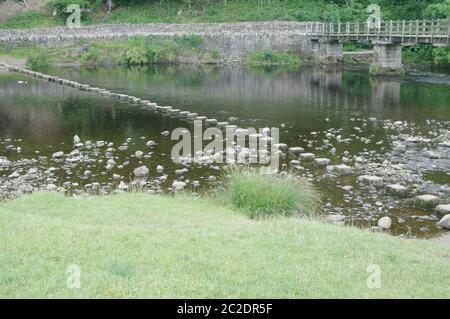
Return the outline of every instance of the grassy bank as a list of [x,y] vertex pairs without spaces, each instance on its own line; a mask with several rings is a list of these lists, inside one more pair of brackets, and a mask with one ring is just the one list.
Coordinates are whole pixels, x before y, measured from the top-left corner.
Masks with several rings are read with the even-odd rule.
[[15,48],[0,47],[0,55],[10,56],[16,58],[24,58],[28,60],[28,65],[31,69],[40,70],[44,69],[49,66],[71,65],[92,66],[102,66],[122,64],[129,65],[142,65],[154,63],[214,63],[221,58],[218,52],[209,50],[202,49],[201,45],[203,41],[201,37],[192,35],[177,37],[135,37],[128,39],[113,41],[81,41],[73,44],[56,47],[40,47],[31,45]]
[[[448,264],[450,256],[450,247],[424,241],[403,240],[359,229],[325,224],[318,221],[295,218],[280,218],[260,220],[251,220],[236,212],[203,199],[181,196],[174,198],[136,193],[86,199],[74,199],[51,193],[38,193],[0,204],[0,258],[2,262],[0,273],[0,297],[265,297],[360,297],[364,298],[387,297],[450,297]],[[66,284],[67,277],[66,268],[73,263],[81,268],[81,289],[69,289]],[[381,288],[369,289],[366,284],[369,264],[377,264],[381,269]]]
[[[203,64],[213,64],[225,62],[224,57],[216,50],[207,50],[202,47],[203,39],[195,35],[188,35],[179,37],[134,37],[129,39],[116,41],[80,41],[73,44],[56,47],[42,47],[31,45],[13,48],[0,47],[0,56],[6,56],[18,59],[26,59],[29,69],[42,71],[51,66],[89,66],[130,65],[143,65],[163,63],[176,64],[182,63]],[[261,65],[300,65],[300,59],[298,55],[277,52],[269,50],[251,53],[242,61],[250,66]]]

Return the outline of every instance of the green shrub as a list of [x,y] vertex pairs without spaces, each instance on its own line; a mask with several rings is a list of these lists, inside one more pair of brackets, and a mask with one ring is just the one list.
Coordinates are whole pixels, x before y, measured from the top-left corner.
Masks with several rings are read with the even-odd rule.
[[446,47],[438,47],[433,49],[433,59],[435,64],[438,65],[450,65],[450,49]]
[[256,64],[300,64],[300,57],[296,55],[292,54],[284,53],[277,53],[270,50],[265,51],[252,53],[246,56],[246,63],[251,65]]
[[48,56],[47,56],[43,54],[34,54],[27,58],[27,67],[35,71],[40,70],[44,70],[50,67],[50,64],[48,60]]
[[141,37],[133,37],[129,42],[125,51],[124,56],[125,63],[129,65],[143,65],[149,62],[148,50],[146,46],[145,39]]
[[310,215],[314,213],[319,203],[319,196],[307,181],[297,178],[285,172],[277,174],[262,174],[255,170],[247,169],[233,169],[228,176],[226,182],[224,195],[226,200],[250,218],[262,218],[281,215],[282,216],[292,216],[293,214]]
[[179,41],[181,45],[190,47],[195,48],[199,47],[203,42],[203,38],[201,36],[195,35],[185,35],[181,37]]
[[87,51],[82,53],[80,57],[80,62],[83,64],[87,64],[96,65],[100,64],[102,60],[102,56],[101,52],[98,48],[94,47],[89,47],[89,49]]

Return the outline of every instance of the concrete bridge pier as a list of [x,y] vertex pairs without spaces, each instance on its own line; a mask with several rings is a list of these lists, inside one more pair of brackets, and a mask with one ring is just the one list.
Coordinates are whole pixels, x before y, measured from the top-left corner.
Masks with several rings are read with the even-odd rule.
[[338,62],[343,58],[343,43],[337,40],[323,39],[318,40],[312,40],[311,48],[312,54],[314,54],[318,62],[323,63],[328,63],[332,64]]
[[400,43],[386,42],[380,42],[376,41],[378,42],[373,42],[374,46],[373,61],[370,68],[370,74],[375,75],[399,75],[404,74],[404,68],[402,62],[402,46]]

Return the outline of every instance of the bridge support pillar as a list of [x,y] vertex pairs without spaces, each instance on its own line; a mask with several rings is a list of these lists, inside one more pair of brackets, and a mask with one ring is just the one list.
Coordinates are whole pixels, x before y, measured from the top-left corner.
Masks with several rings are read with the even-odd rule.
[[[319,39],[316,43],[317,43],[315,53],[313,49],[312,53],[316,55],[318,62],[327,63],[335,63],[340,61],[343,57],[343,47],[342,43],[336,40]],[[314,46],[311,47],[314,48]]]
[[404,70],[402,62],[402,46],[400,43],[384,42],[374,42],[374,46],[373,61],[370,68],[370,74],[375,75],[399,75],[404,74]]

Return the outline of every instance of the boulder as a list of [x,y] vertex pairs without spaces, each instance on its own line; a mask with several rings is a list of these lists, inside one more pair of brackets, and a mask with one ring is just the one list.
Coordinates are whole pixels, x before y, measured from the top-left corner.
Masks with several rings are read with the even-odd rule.
[[391,184],[386,186],[386,190],[389,194],[400,197],[406,197],[408,196],[410,192],[408,188],[402,185],[398,184]]
[[335,173],[339,175],[348,175],[353,173],[352,167],[348,166],[344,164],[339,164],[337,165],[328,165],[327,167],[327,171]]
[[291,155],[296,156],[304,152],[304,149],[300,147],[291,147],[290,149],[289,147],[288,153]]
[[81,141],[80,137],[77,135],[76,134],[73,138],[73,143],[76,144],[80,143]]
[[60,151],[56,152],[52,154],[52,158],[62,158],[64,156],[64,152],[63,151]]
[[443,216],[441,220],[437,223],[438,226],[446,229],[450,229],[450,214],[446,214],[448,215]]
[[133,173],[135,177],[144,177],[148,175],[149,174],[149,170],[146,165],[142,166],[141,166],[135,169],[134,169]]
[[414,199],[414,203],[416,207],[421,208],[428,209],[432,209],[436,207],[439,203],[439,197],[432,195],[426,194],[424,195],[420,195],[415,197]]
[[362,175],[357,178],[358,182],[359,181],[366,184],[369,184],[375,187],[382,187],[384,183],[383,178],[377,176],[367,175]]
[[323,167],[330,165],[331,161],[330,159],[324,158],[316,158],[314,161],[314,163],[316,166]]
[[441,205],[437,205],[435,208],[436,213],[440,216],[449,215],[450,213],[450,204],[439,204]]
[[378,227],[382,228],[383,229],[389,229],[391,227],[392,223],[392,221],[390,217],[385,216],[385,217],[380,218],[377,223]]
[[183,190],[186,185],[186,183],[179,181],[174,181],[172,184],[172,186],[176,191]]
[[135,156],[136,158],[140,158],[145,154],[143,152],[138,150],[138,151],[135,152]]
[[315,154],[311,153],[303,153],[299,154],[300,159],[304,161],[313,161],[315,158]]

